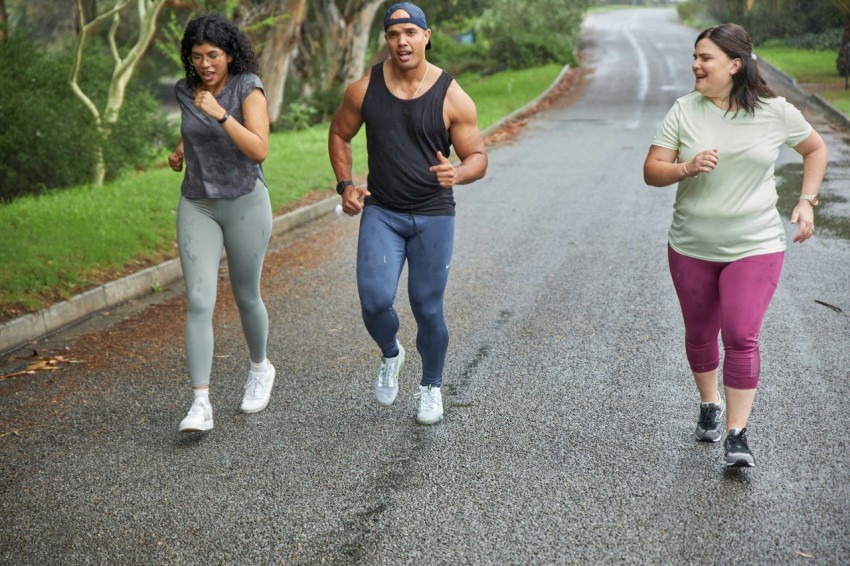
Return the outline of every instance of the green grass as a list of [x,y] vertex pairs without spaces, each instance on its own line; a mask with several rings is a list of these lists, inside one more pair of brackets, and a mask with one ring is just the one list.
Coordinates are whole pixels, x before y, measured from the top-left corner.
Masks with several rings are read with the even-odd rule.
[[537,97],[556,79],[563,67],[554,63],[543,67],[500,73],[482,78],[476,74],[461,75],[455,78],[464,90],[476,101],[479,127],[484,130],[512,112],[522,107]]
[[[21,198],[0,207],[0,260],[0,320],[39,310],[58,300],[65,299],[121,274],[176,256],[175,221],[182,177],[165,166],[125,176],[101,187],[83,186],[52,192],[42,196]],[[270,151],[264,169],[274,210],[278,211],[312,191],[331,189],[336,182],[327,155],[327,123],[304,131],[273,133],[270,139]],[[474,98],[479,111],[479,123],[483,129],[534,99],[551,84],[561,70],[557,64],[540,68],[500,73],[484,78],[465,76],[457,78],[461,85]],[[365,142],[362,131],[353,142],[355,171],[365,175],[366,163]]]
[[836,64],[837,52],[830,50],[804,50],[788,47],[778,42],[770,42],[769,44],[756,48],[755,53],[766,60],[802,85],[808,90],[816,93],[845,115],[850,116],[850,90],[844,90],[844,78],[838,75]]
[[819,95],[827,101],[835,108],[845,115],[850,117],[850,92],[842,87],[838,89],[827,89],[819,92]]
[[758,56],[762,57],[773,65],[801,83],[820,82],[827,80],[835,80],[839,78],[836,68],[836,52],[829,50],[804,50],[773,44],[758,47],[754,50]]

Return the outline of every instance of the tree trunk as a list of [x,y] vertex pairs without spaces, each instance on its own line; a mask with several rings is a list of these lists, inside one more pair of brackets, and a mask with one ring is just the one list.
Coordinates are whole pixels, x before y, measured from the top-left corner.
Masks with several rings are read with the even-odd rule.
[[5,5],[5,0],[0,0],[0,43],[6,43],[8,40],[8,20],[7,13]]
[[279,120],[282,113],[286,80],[294,47],[298,44],[301,25],[305,17],[307,0],[278,0],[276,12],[276,22],[265,35],[262,45],[259,63],[265,87],[270,123],[274,124]]
[[[102,144],[108,143],[114,125],[118,120],[124,101],[127,86],[138,64],[155,34],[157,16],[166,0],[135,0],[138,12],[139,27],[135,42],[123,59],[116,41],[116,35],[120,22],[120,12],[130,4],[133,0],[115,0],[114,8],[86,23],[83,0],[76,0],[80,27],[80,32],[77,43],[75,60],[69,82],[72,90],[89,111],[102,137]],[[77,81],[82,63],[85,42],[88,35],[95,31],[99,23],[109,19],[113,20],[108,37],[113,59],[115,63],[103,114],[79,85]],[[102,185],[105,179],[106,170],[102,147],[98,150],[98,157],[92,181],[96,185]]]
[[381,0],[349,0],[342,14],[335,10],[328,12],[334,17],[331,23],[330,41],[327,47],[329,55],[329,67],[322,90],[328,90],[339,84],[345,85],[363,76],[366,62],[365,55],[369,39],[369,33],[377,10],[385,3]]
[[845,23],[836,63],[839,74],[845,78],[845,90],[848,90],[848,77],[850,77],[850,19],[849,17]]

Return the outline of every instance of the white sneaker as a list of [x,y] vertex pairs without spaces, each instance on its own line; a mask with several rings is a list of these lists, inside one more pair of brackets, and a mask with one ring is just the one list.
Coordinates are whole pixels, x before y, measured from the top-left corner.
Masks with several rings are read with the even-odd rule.
[[214,424],[213,417],[213,411],[208,398],[195,398],[189,410],[187,415],[181,422],[178,428],[179,432],[194,432],[207,431],[213,429]]
[[428,425],[434,424],[442,420],[444,414],[440,387],[426,386],[420,385],[418,393],[413,396],[420,400],[416,419],[419,424]]
[[245,390],[241,405],[241,410],[246,413],[254,413],[262,411],[268,405],[276,373],[275,369],[271,363],[267,360],[267,367],[265,371],[258,371],[249,370],[248,376],[245,386]]
[[396,398],[398,393],[398,378],[405,359],[405,349],[397,342],[399,353],[396,357],[390,358],[382,358],[382,362],[374,382],[374,396],[377,402],[382,405],[387,406],[392,404]]

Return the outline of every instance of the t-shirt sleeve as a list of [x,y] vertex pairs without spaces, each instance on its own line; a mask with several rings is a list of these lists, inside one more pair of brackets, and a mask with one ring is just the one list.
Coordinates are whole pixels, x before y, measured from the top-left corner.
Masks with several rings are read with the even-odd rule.
[[783,100],[785,109],[785,121],[786,137],[785,144],[792,148],[808,138],[813,128],[805,119],[800,111],[793,105]]
[[247,96],[256,89],[261,90],[265,96],[265,94],[263,85],[260,78],[256,75],[252,73],[247,73],[240,77],[238,92],[238,99],[243,102]]
[[670,110],[663,121],[661,127],[655,135],[652,141],[652,145],[678,151],[680,147],[680,140],[679,129],[681,105],[677,102]]

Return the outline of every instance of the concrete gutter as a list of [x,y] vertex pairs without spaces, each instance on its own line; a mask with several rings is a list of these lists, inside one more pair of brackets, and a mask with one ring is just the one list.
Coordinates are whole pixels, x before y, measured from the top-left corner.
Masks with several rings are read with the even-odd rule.
[[[0,355],[5,355],[36,339],[44,337],[80,322],[95,313],[151,293],[158,287],[165,287],[182,278],[182,270],[179,259],[172,259],[161,264],[151,267],[117,280],[102,285],[35,313],[26,315],[0,324]],[[336,197],[327,199],[288,213],[276,218],[273,223],[272,234],[276,235],[284,233],[333,211],[338,200]]]

